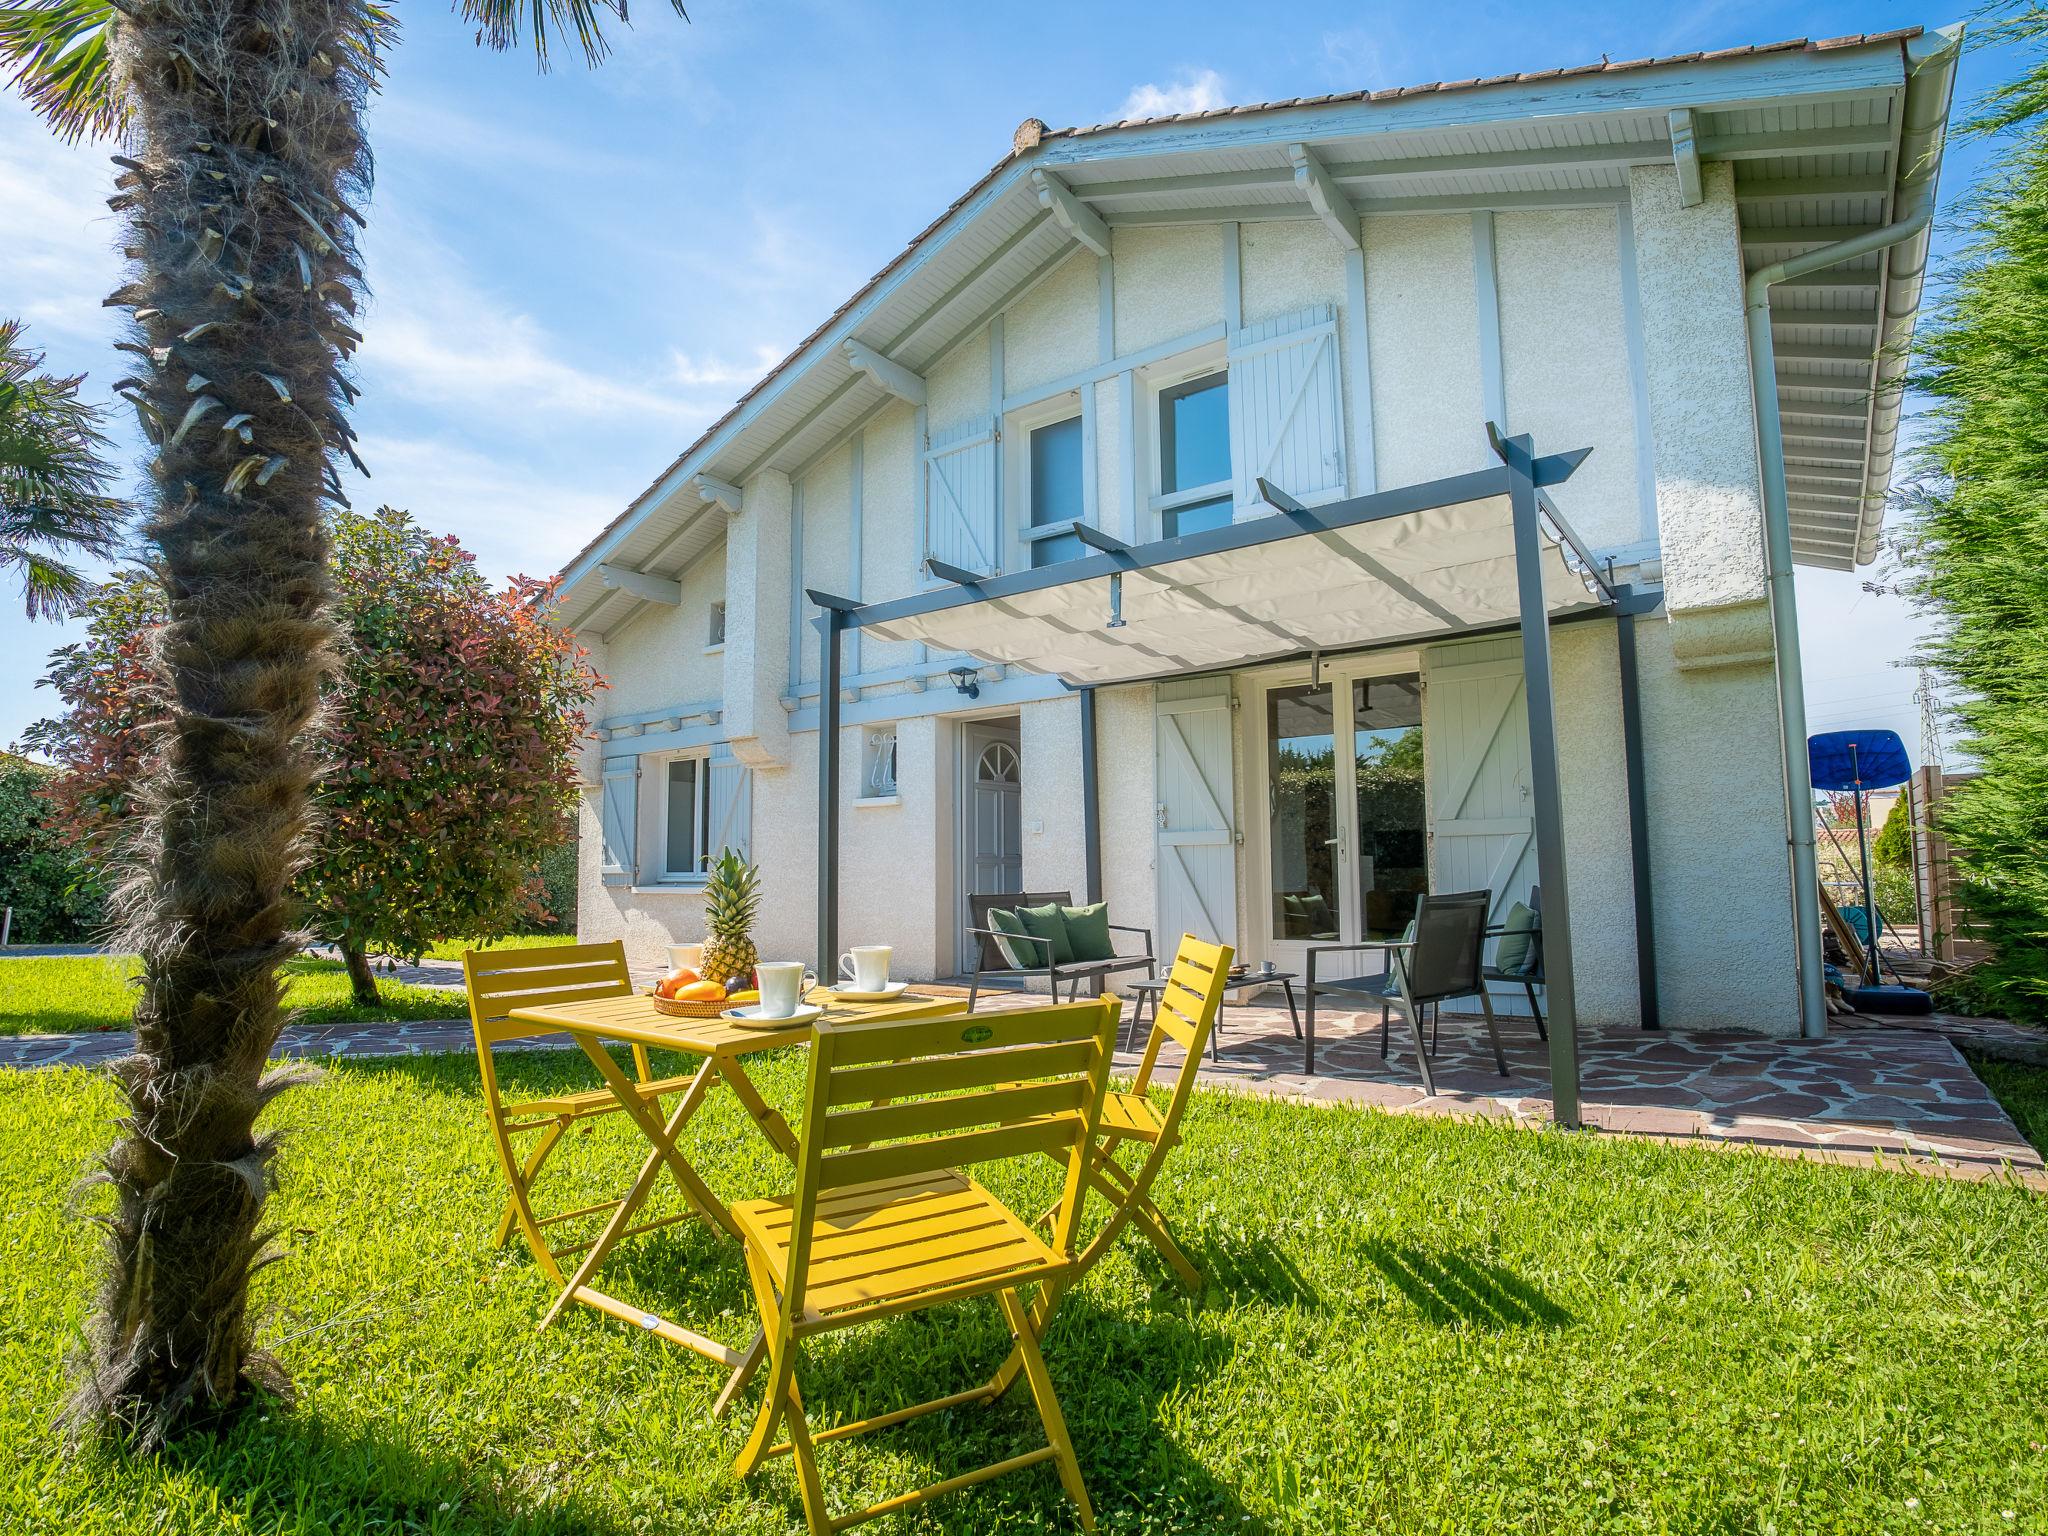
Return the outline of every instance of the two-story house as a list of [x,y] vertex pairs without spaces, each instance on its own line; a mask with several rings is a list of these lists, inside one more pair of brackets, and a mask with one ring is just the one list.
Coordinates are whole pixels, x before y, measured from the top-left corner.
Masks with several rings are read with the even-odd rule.
[[[1550,451],[1593,450],[1552,496],[1603,579],[1646,599],[1625,662],[1611,613],[1554,626],[1553,691],[1579,1018],[1794,1032],[1800,1027],[1799,886],[1786,850],[1809,793],[1784,751],[1783,723],[1799,692],[1789,606],[1772,615],[1766,532],[1779,518],[1794,560],[1845,571],[1873,558],[1898,433],[1898,381],[1921,293],[1926,232],[1769,287],[1746,331],[1746,277],[1931,208],[1957,38],[1917,30],[1335,96],[1058,132],[1027,120],[1010,153],[685,452],[566,568],[562,611],[611,683],[587,758],[579,926],[586,940],[623,936],[636,961],[701,933],[703,873],[722,845],[744,847],[764,872],[763,952],[809,959],[818,939],[820,652],[808,590],[868,603],[1092,556],[1084,529],[1133,547],[1276,515],[1261,478],[1310,508],[1496,466],[1488,422]],[[1523,647],[1512,626],[1456,626],[1334,648],[1269,620],[1257,655],[1077,690],[1058,663],[849,630],[839,687],[841,939],[894,945],[898,974],[929,979],[963,969],[968,894],[1099,887],[1115,921],[1230,940],[1247,957],[1289,962],[1310,942],[1397,931],[1420,890],[1486,887],[1504,904],[1537,880]],[[1357,561],[1358,604],[1392,589]]]

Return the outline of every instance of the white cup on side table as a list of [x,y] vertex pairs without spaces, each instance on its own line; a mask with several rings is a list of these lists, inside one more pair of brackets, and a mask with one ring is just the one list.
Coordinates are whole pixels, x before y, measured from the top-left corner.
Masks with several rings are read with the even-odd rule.
[[839,976],[842,987],[850,983],[853,990],[876,994],[886,989],[890,981],[890,967],[893,951],[890,945],[856,946],[839,959]]
[[761,962],[756,966],[759,994],[758,1016],[765,1019],[787,1018],[796,1013],[809,989],[816,984],[816,976],[799,961]]
[[699,943],[685,943],[668,946],[668,951],[671,973],[685,969],[701,974],[703,945]]

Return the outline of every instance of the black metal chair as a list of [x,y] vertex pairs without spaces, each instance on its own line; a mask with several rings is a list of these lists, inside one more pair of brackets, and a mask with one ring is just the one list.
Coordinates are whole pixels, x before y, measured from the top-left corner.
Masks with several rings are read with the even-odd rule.
[[[1330,994],[1366,999],[1399,1011],[1408,1023],[1426,1093],[1435,1095],[1433,1074],[1422,1031],[1423,1010],[1446,1001],[1477,995],[1500,1075],[1509,1075],[1501,1040],[1482,974],[1491,898],[1489,891],[1420,896],[1412,939],[1309,946],[1306,962],[1308,1068],[1312,1071],[1315,1015],[1319,995]],[[1318,963],[1325,955],[1381,949],[1388,956],[1383,971],[1374,975],[1327,979],[1318,976]]]
[[[1541,922],[1540,887],[1532,886],[1527,904],[1537,918],[1528,933],[1529,943],[1523,960],[1518,966],[1502,967],[1496,961],[1488,963],[1481,973],[1484,981],[1522,986],[1527,996],[1540,1040],[1547,1041],[1547,1026],[1537,995],[1537,988],[1545,986]],[[1487,929],[1487,937],[1497,940],[1510,931],[1504,925]]]
[[[1082,981],[1094,981],[1094,995],[1100,995],[1109,975],[1139,970],[1150,976],[1155,968],[1152,933],[1146,928],[1109,924],[1112,933],[1138,934],[1144,942],[1141,955],[1115,955],[1112,959],[1054,964],[1051,960],[1051,941],[1036,936],[998,932],[990,926],[989,911],[1052,904],[1073,906],[1071,892],[1052,892],[970,895],[971,926],[967,930],[976,942],[966,1011],[972,1012],[985,977],[1023,978],[1044,977],[1053,1001],[1060,1001],[1060,982],[1068,982],[1068,1000],[1077,999]],[[1014,965],[1002,946],[1013,946],[1013,953],[1045,956],[1044,964]]]

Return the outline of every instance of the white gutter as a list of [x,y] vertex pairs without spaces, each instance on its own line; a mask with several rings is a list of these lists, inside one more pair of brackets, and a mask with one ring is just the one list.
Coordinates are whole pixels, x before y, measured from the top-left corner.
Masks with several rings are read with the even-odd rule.
[[[1804,696],[1780,407],[1778,401],[1769,296],[1774,284],[1905,243],[1906,308],[1893,305],[1887,283],[1887,323],[1882,331],[1869,448],[1874,457],[1880,433],[1895,437],[1901,407],[1899,382],[1927,253],[1937,175],[1963,29],[1958,25],[1906,43],[1907,73],[1893,222],[1861,236],[1766,266],[1747,278],[1746,313],[1762,482],[1768,592],[1773,627],[1800,998],[1801,1036],[1824,1038],[1827,1022]],[[1890,441],[1882,449],[1889,464]]]

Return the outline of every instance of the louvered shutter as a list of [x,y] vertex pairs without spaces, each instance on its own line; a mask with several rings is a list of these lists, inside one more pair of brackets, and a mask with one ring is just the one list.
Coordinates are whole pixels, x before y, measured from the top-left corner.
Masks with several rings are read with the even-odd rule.
[[999,570],[999,544],[996,523],[996,428],[992,417],[982,417],[935,438],[926,455],[927,489],[926,506],[925,555],[984,575]]
[[1237,516],[1244,517],[1271,511],[1256,490],[1260,476],[1305,504],[1330,499],[1346,491],[1341,381],[1335,311],[1328,305],[1318,305],[1297,313],[1241,328],[1229,351],[1229,392]]
[[708,834],[704,850],[707,862],[714,862],[727,847],[743,859],[750,858],[751,806],[751,771],[732,757],[729,747],[719,747],[708,764],[707,794]]
[[608,761],[603,771],[600,811],[602,876],[606,884],[628,884],[637,880],[637,849],[636,832],[639,771],[637,759]]

